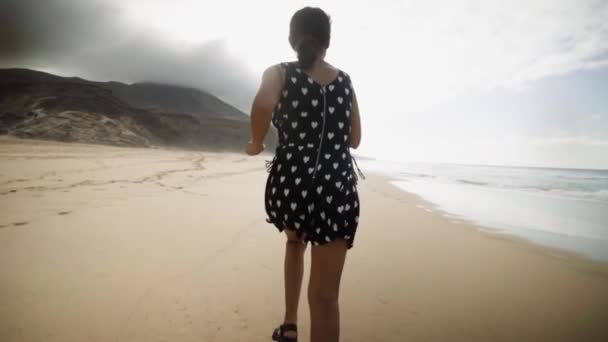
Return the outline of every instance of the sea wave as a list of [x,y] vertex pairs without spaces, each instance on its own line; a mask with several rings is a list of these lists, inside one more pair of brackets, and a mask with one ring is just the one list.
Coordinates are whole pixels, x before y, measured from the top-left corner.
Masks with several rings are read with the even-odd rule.
[[474,185],[483,186],[487,186],[491,184],[489,183],[480,181],[476,181],[464,179],[458,179],[457,181],[464,184]]

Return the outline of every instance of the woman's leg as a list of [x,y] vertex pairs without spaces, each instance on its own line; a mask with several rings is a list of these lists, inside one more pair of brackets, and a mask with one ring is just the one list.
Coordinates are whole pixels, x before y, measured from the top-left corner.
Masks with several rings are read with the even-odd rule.
[[338,342],[340,321],[339,316],[339,290],[341,277],[347,250],[347,241],[343,239],[337,239],[326,244],[311,247],[311,269],[308,290],[308,299],[310,307],[311,323],[311,342]]
[[[285,310],[284,323],[297,323],[298,307],[304,268],[304,254],[306,246],[293,230],[285,229],[287,236],[285,255],[284,268],[285,294]],[[289,337],[296,337],[296,333],[292,331],[288,331],[283,334]]]

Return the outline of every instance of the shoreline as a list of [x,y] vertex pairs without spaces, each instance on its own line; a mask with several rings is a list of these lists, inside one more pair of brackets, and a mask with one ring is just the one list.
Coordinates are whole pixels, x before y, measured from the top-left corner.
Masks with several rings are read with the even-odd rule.
[[414,197],[420,202],[416,207],[432,215],[436,215],[444,219],[448,225],[454,225],[473,230],[489,238],[511,242],[515,244],[522,244],[541,254],[571,262],[575,264],[594,264],[593,268],[596,268],[604,272],[608,275],[608,261],[597,260],[575,251],[538,243],[521,236],[511,233],[507,230],[495,227],[483,225],[463,216],[459,216],[442,209],[439,205],[432,202],[415,193],[404,190],[391,182],[402,180],[392,177],[379,171],[372,171],[368,170],[365,174],[372,174],[377,177],[383,178],[385,182],[399,191]]

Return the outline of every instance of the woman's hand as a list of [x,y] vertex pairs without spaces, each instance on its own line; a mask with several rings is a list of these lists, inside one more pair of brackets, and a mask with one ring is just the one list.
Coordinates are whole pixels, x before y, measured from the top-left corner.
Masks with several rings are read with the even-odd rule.
[[250,141],[247,146],[245,152],[249,155],[256,155],[260,153],[265,149],[265,145],[262,143],[253,143]]

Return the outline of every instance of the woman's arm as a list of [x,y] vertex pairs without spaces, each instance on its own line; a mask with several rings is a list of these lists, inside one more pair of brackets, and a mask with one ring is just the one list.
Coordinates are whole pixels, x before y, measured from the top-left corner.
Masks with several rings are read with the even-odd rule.
[[357,149],[360,143],[361,139],[361,131],[360,114],[357,100],[354,89],[352,87],[352,110],[350,140],[350,147]]
[[278,65],[274,65],[267,68],[263,73],[261,83],[253,102],[250,116],[251,124],[251,138],[245,152],[250,155],[256,155],[263,151],[264,147],[263,142],[268,130],[272,116],[272,111],[280,98],[280,94],[282,86],[281,75]]

